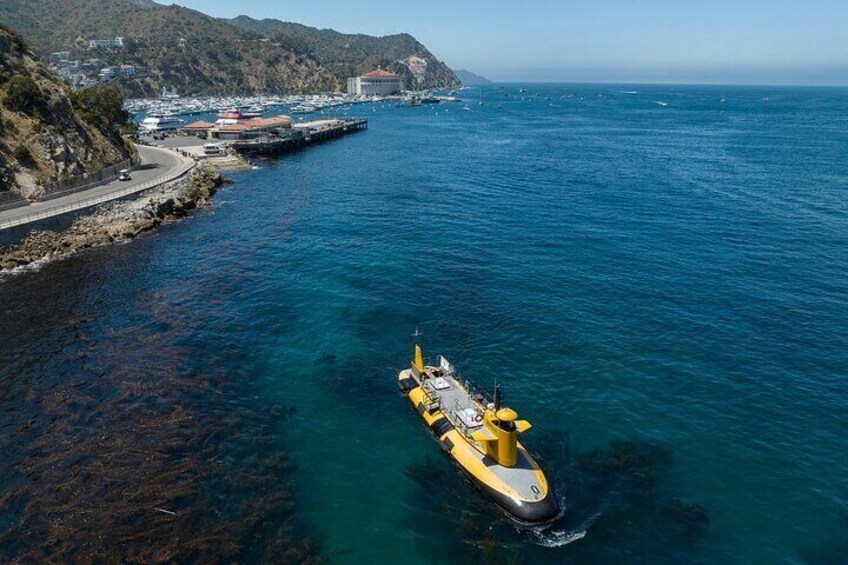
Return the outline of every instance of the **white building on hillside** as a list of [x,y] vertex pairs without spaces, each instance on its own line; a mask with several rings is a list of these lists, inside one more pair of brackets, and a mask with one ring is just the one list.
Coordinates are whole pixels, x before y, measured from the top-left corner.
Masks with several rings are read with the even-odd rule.
[[358,77],[347,78],[347,92],[349,95],[372,96],[385,96],[399,93],[401,90],[401,81],[399,76],[381,69],[377,69]]
[[89,40],[89,49],[103,48],[110,49],[119,48],[124,46],[123,37],[117,37],[113,39],[95,39]]

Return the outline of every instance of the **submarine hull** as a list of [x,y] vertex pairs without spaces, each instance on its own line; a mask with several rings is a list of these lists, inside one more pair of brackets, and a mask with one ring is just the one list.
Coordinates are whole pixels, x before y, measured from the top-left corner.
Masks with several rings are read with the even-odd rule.
[[510,497],[499,491],[494,489],[479,481],[468,473],[466,473],[481,492],[496,504],[505,512],[516,521],[526,525],[542,525],[552,522],[560,515],[560,507],[552,489],[547,494],[543,499],[536,501],[523,501]]
[[423,420],[430,433],[437,439],[440,445],[480,492],[495,504],[517,523],[528,526],[543,525],[552,521],[560,515],[560,508],[554,492],[548,485],[543,472],[523,446],[517,444],[516,464],[509,467],[502,466],[495,460],[473,446],[466,435],[451,422],[440,406],[428,405],[429,397],[407,371],[402,371],[398,379],[398,387],[409,400]]

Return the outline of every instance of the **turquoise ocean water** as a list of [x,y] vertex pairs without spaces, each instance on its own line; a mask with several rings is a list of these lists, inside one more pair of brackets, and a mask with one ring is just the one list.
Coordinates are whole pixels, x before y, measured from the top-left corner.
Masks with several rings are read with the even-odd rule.
[[[124,245],[94,250],[31,272],[5,277],[0,287],[0,558],[50,554],[83,561],[92,555],[121,555],[175,537],[174,561],[200,560],[226,548],[182,546],[213,531],[237,539],[232,558],[245,561],[280,558],[279,535],[317,540],[319,552],[332,563],[629,562],[846,563],[848,537],[848,91],[842,89],[573,85],[506,86],[466,91],[467,104],[397,108],[391,104],[356,106],[347,113],[369,117],[370,130],[236,172],[211,208]],[[506,402],[534,424],[524,443],[545,463],[568,512],[544,532],[517,530],[463,480],[396,390],[396,373],[409,362],[415,326],[424,333],[425,356],[446,355],[473,383],[504,386]]]

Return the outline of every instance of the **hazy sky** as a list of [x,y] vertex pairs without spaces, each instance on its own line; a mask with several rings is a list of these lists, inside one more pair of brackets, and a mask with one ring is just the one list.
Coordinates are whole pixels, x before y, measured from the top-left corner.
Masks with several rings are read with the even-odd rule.
[[452,68],[467,68],[496,80],[585,81],[842,84],[848,86],[848,0],[490,0],[486,1],[408,0],[379,1],[373,0],[175,0],[180,4],[223,18],[245,14],[255,18],[268,17],[342,31],[382,35],[409,31]]

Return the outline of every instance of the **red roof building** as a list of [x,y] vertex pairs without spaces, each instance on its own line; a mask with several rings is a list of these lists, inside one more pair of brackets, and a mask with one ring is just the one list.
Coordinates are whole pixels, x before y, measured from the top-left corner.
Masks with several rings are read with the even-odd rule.
[[213,130],[213,136],[222,139],[240,139],[254,137],[273,132],[280,129],[290,129],[292,126],[292,121],[289,116],[281,115],[268,118],[256,118],[233,124],[224,124]]
[[392,73],[381,69],[378,69],[367,73],[361,76],[361,78],[372,79],[399,79],[398,75]]
[[215,126],[215,124],[207,121],[200,120],[183,126],[182,125],[181,129],[188,131],[207,130]]

